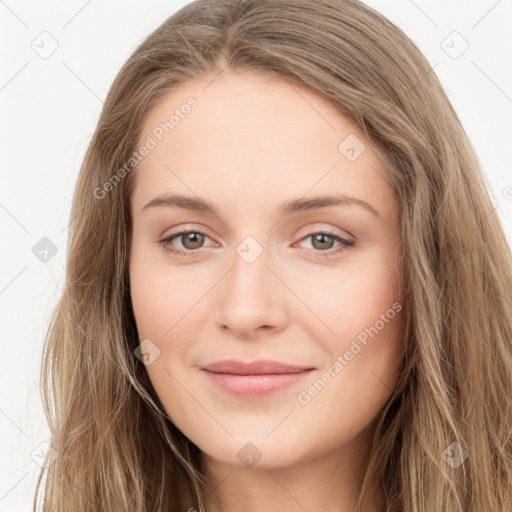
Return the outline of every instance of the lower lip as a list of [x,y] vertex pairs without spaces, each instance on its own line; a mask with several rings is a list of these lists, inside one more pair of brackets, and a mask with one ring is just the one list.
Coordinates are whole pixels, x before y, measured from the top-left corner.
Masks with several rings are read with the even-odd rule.
[[285,389],[302,380],[305,376],[310,375],[313,370],[306,370],[302,372],[281,374],[240,375],[211,372],[204,370],[210,379],[221,389],[237,396],[246,397],[261,397]]

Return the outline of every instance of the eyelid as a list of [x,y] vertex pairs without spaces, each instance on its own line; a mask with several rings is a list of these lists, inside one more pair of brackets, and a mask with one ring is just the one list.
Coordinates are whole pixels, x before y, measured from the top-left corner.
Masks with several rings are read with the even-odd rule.
[[[180,223],[173,226],[167,227],[159,236],[159,238],[167,238],[175,234],[180,234],[183,232],[192,231],[196,232],[196,231],[201,233],[208,234],[209,230],[208,228],[201,224],[191,223]],[[213,238],[209,234],[208,237]]]
[[328,226],[329,227],[325,227],[327,223],[316,222],[307,226],[307,230],[305,231],[305,235],[300,237],[300,241],[301,240],[309,235],[317,233],[327,233],[333,236],[339,237],[347,241],[356,241],[357,239],[353,234],[345,229],[342,230],[341,228]]

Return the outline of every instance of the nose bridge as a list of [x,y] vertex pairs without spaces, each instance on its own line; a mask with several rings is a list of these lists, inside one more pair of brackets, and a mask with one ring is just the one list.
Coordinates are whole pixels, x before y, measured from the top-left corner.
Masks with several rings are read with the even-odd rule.
[[269,262],[269,253],[263,245],[264,241],[261,244],[253,235],[248,235],[236,246],[234,255],[232,260],[233,268],[230,278],[230,286],[235,296],[233,297],[239,301],[264,299],[268,288],[268,280],[273,277],[267,266]]
[[279,304],[276,292],[277,281],[273,273],[267,267],[270,263],[270,254],[254,236],[246,236],[236,247],[231,262],[231,268],[220,291],[220,299],[217,305],[218,320],[221,325],[229,327],[239,334],[243,332],[247,333],[261,326],[274,327],[282,320],[283,306]]

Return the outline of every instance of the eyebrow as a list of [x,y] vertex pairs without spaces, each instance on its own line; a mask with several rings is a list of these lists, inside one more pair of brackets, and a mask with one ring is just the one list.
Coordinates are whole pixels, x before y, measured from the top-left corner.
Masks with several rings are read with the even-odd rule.
[[[310,199],[305,199],[301,198],[288,201],[282,204],[278,210],[279,215],[285,216],[299,212],[309,211],[325,207],[334,206],[342,206],[355,205],[364,208],[373,215],[382,220],[380,213],[369,203],[361,199],[344,194],[328,195],[314,197]],[[165,195],[156,197],[151,200],[143,207],[142,211],[150,208],[162,206],[171,207],[177,207],[191,211],[210,214],[219,217],[219,212],[215,205],[205,200],[195,197],[176,194],[171,195]]]

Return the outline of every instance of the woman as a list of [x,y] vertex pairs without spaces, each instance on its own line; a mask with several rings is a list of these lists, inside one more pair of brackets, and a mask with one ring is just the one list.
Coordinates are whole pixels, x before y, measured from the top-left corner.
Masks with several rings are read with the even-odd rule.
[[251,510],[415,511],[424,510],[472,512],[512,510],[512,259],[470,142],[428,62],[401,30],[360,1],[252,0],[198,0],[175,13],[139,46],[116,77],[81,169],[73,202],[66,285],[49,330],[42,372],[45,406],[57,458],[48,465],[43,510],[218,511]]

